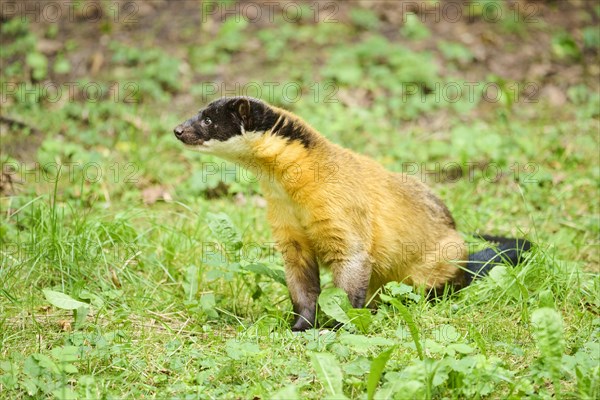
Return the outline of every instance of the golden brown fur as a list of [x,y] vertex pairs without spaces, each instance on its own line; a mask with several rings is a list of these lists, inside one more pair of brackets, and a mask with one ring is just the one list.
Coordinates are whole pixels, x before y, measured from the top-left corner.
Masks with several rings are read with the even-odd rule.
[[[307,132],[316,138],[314,148],[308,149],[297,142],[289,142],[286,138],[267,132],[251,142],[252,160],[261,167],[261,186],[268,205],[268,217],[274,237],[285,257],[288,285],[294,304],[308,303],[307,307],[313,307],[319,292],[318,264],[332,268],[335,284],[348,293],[354,306],[361,306],[382,285],[392,280],[429,288],[437,287],[461,277],[457,262],[467,260],[466,248],[462,238],[448,219],[448,212],[424,184],[408,176],[388,171],[375,161],[328,142],[306,124]],[[292,123],[305,125],[301,120],[283,110],[277,110]],[[361,294],[367,282],[369,291]]]

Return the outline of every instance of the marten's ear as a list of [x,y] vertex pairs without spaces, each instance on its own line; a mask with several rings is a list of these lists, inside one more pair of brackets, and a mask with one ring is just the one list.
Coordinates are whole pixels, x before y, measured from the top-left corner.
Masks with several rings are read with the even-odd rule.
[[231,105],[231,110],[237,114],[241,120],[243,124],[244,129],[250,131],[252,130],[251,105],[251,101],[247,98],[238,98],[233,101]]

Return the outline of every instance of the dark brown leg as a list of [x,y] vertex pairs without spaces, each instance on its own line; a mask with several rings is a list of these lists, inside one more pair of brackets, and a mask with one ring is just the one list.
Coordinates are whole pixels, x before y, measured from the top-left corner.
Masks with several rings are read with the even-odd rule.
[[285,266],[286,280],[295,313],[297,317],[291,331],[303,331],[311,328],[315,326],[317,300],[320,293],[320,282],[318,266],[315,259],[309,251],[300,247],[297,242],[293,242],[282,248],[282,252],[285,262]]

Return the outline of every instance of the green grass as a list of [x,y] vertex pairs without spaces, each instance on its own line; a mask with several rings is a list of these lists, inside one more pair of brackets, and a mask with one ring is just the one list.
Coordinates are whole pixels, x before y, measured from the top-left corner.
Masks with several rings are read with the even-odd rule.
[[[511,97],[511,84],[525,83],[494,76],[479,80],[497,82],[505,97],[501,102],[436,101],[430,91],[436,85],[469,80],[460,71],[474,58],[467,48],[445,36],[425,52],[409,47],[435,37],[435,32],[417,21],[393,35],[377,33],[383,23],[376,14],[357,11],[348,23],[291,25],[281,21],[274,28],[230,23],[197,39],[182,27],[190,42],[175,49],[110,42],[105,56],[107,65],[98,77],[78,76],[83,81],[134,83],[138,89],[134,104],[107,98],[95,103],[77,100],[54,104],[43,98],[11,96],[1,114],[28,123],[29,129],[13,125],[3,129],[2,167],[13,177],[13,189],[0,197],[0,398],[369,398],[550,398],[599,398],[600,390],[599,184],[598,137],[600,97],[595,86],[584,80],[567,88],[567,104],[557,109],[543,99],[533,104]],[[188,94],[202,94],[200,81],[213,79],[216,70],[231,78],[245,72],[245,82],[298,82],[310,95],[290,104],[279,94],[269,100],[301,115],[331,140],[375,158],[393,171],[410,171],[431,185],[450,207],[461,232],[526,236],[537,244],[519,267],[496,267],[489,276],[457,294],[429,303],[419,292],[400,284],[388,284],[376,314],[350,309],[345,296],[333,289],[331,274],[323,272],[319,319],[325,327],[334,319],[347,322],[339,331],[316,330],[294,335],[288,327],[293,317],[286,287],[280,282],[284,263],[274,247],[257,184],[242,172],[228,175],[220,160],[185,151],[171,134],[172,128],[203,104],[185,102],[181,110],[174,102]],[[85,45],[74,40],[57,59],[26,55],[47,32],[13,20],[1,29],[18,39],[3,56],[2,82],[34,83],[48,74],[59,82],[72,52]],[[577,50],[577,42],[559,26],[548,32],[557,37],[549,43],[560,63]],[[545,27],[506,25],[492,27],[517,42]],[[339,102],[314,101],[310,87],[333,81]],[[266,47],[263,59],[243,52],[250,36]],[[203,63],[198,72],[182,69],[183,62]],[[419,83],[417,92],[407,94],[402,82]],[[584,63],[580,52],[568,62]],[[70,296],[59,301],[55,291]],[[448,63],[444,69],[434,59]]]

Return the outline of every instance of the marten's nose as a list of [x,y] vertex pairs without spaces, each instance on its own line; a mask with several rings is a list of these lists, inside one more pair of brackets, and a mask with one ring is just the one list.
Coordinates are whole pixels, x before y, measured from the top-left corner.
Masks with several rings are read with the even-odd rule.
[[174,128],[174,133],[177,138],[179,138],[183,135],[184,129],[182,125],[178,125],[178,126]]

